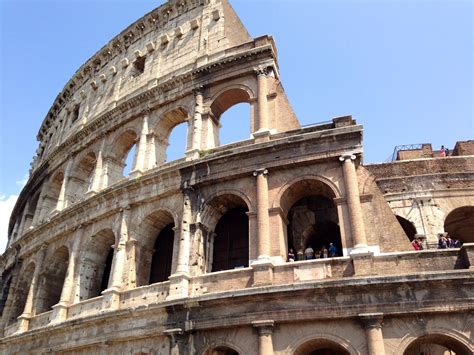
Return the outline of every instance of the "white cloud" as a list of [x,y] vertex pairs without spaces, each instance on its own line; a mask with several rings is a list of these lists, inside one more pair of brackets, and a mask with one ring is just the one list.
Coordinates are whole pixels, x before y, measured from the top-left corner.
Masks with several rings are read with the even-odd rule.
[[28,180],[29,176],[28,174],[25,174],[22,179],[18,180],[15,182],[18,187],[19,185],[19,188],[23,188],[26,184]]
[[16,201],[18,197],[17,195],[9,195],[11,196],[0,195],[0,253],[4,252],[8,239],[8,226],[11,213],[15,205]]

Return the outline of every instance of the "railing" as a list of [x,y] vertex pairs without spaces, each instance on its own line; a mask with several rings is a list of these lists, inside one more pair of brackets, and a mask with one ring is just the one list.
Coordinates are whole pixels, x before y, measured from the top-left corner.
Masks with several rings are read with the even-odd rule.
[[70,306],[68,310],[68,319],[72,319],[86,317],[90,315],[98,313],[102,309],[103,295],[98,297],[92,298]]
[[29,327],[30,329],[34,329],[42,327],[47,326],[51,320],[51,318],[53,311],[47,311],[49,312],[42,313],[31,318],[29,323]]
[[169,294],[169,289],[170,281],[140,287],[130,290],[124,291],[120,296],[120,308],[132,308],[140,306],[144,304],[144,303],[149,304],[164,302]]
[[406,145],[399,145],[394,148],[394,151],[392,155],[391,161],[393,161],[397,160],[397,156],[399,151],[417,150],[421,150],[424,144],[408,144]]

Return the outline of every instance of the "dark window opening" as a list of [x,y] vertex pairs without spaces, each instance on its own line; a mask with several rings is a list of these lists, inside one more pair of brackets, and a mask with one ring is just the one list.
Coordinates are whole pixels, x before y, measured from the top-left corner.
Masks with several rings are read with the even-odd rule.
[[77,104],[74,108],[73,112],[72,113],[71,124],[78,120],[79,119],[80,111],[80,106],[78,105]]
[[171,223],[161,230],[156,239],[154,246],[154,251],[152,259],[150,278],[149,282],[150,284],[167,281],[171,274],[172,264],[173,251],[174,237],[174,223]]
[[114,254],[114,250],[111,248],[108,253],[105,266],[104,271],[101,282],[100,291],[99,289],[99,294],[103,291],[108,288],[108,285],[112,266],[112,262]]
[[409,240],[412,241],[417,233],[416,229],[412,223],[406,219],[402,217],[397,215],[396,217],[398,221],[405,233]]
[[3,314],[3,311],[6,303],[10,288],[12,278],[10,277],[8,277],[6,281],[2,286],[0,297],[0,316],[4,315]]
[[214,240],[213,253],[213,257],[212,272],[219,271],[228,270],[241,267],[247,267],[249,263],[249,233],[247,209],[243,208],[236,208],[230,210],[223,215],[217,224],[215,231],[216,235]]
[[132,77],[136,77],[140,75],[144,72],[145,68],[145,64],[146,56],[143,56],[138,58],[133,62],[132,73]]

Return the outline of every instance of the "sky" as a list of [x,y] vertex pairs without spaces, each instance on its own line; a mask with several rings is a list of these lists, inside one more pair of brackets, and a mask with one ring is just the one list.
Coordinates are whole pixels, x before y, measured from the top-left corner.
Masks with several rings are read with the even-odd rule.
[[[395,146],[404,144],[431,143],[435,149],[443,145],[452,149],[456,141],[472,139],[474,130],[474,0],[229,0],[253,38],[268,33],[275,38],[278,49],[281,80],[294,110],[302,126],[330,120],[334,117],[351,114],[364,128],[364,163],[384,162],[391,156]],[[153,0],[0,0],[0,252],[4,249],[10,212],[28,176],[29,165],[37,147],[36,135],[42,121],[57,95],[77,69],[98,50],[127,26],[164,2]],[[246,125],[239,124],[235,117],[249,117],[248,108],[241,104],[223,115],[223,143],[246,138],[249,133]],[[186,127],[180,127],[172,133],[171,141],[177,152],[170,152],[170,161],[184,150],[181,141]]]

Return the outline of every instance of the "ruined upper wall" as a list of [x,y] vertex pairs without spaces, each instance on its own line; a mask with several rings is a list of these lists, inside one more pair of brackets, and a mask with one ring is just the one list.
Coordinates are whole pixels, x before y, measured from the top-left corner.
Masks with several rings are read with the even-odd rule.
[[118,101],[133,98],[136,94],[153,87],[170,78],[204,65],[211,59],[215,59],[227,49],[249,41],[251,38],[227,0],[170,0],[132,24],[114,38],[79,68],[56,99],[43,122],[37,136],[40,143],[33,165],[33,170],[51,148],[60,144],[68,135],[79,130],[86,124],[102,113],[115,107]]

